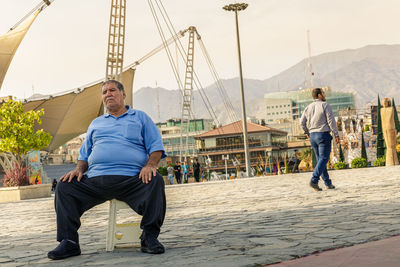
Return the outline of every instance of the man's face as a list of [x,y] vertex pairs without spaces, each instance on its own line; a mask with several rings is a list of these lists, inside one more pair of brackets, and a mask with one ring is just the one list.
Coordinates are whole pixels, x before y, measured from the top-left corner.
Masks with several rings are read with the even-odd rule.
[[126,95],[124,91],[120,91],[115,83],[107,83],[102,89],[102,97],[104,106],[106,107],[108,111],[116,111],[124,107],[124,100]]

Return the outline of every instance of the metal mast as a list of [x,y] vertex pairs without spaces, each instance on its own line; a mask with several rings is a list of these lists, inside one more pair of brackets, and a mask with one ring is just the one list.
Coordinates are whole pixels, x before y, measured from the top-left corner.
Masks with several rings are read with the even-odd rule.
[[308,64],[310,75],[310,82],[311,88],[314,88],[314,84],[313,79],[314,73],[312,69],[311,58],[311,49],[310,36],[310,32],[311,31],[307,30],[307,34],[308,48]]
[[[184,82],[184,88],[182,98],[181,126],[180,145],[180,153],[179,158],[181,162],[182,158],[182,151],[184,151],[184,160],[185,162],[188,154],[189,147],[188,140],[189,142],[190,115],[192,98],[193,84],[193,71],[194,49],[194,35],[196,31],[196,28],[190,25],[189,30],[189,39],[187,55],[186,62],[186,68]],[[183,149],[183,146],[184,123],[186,123],[186,143]]]
[[121,81],[121,76],[123,68],[124,45],[125,39],[125,26],[126,4],[126,0],[111,0],[111,8],[109,29],[108,44],[107,60],[106,67],[106,80],[113,79]]
[[248,141],[247,121],[245,103],[244,87],[243,78],[241,58],[240,39],[239,33],[238,16],[238,12],[246,9],[248,5],[247,3],[235,3],[237,4],[232,4],[224,6],[223,9],[227,11],[234,11],[235,13],[236,34],[238,55],[239,67],[240,86],[241,92],[241,103],[242,113],[243,133],[243,137],[245,157],[246,173],[247,177],[251,177],[252,173],[250,170],[251,166],[250,161],[250,157]]

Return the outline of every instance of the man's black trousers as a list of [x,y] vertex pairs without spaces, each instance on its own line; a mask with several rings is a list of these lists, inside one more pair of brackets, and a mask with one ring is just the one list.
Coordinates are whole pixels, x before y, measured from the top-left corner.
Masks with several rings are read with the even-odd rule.
[[180,174],[176,173],[175,176],[177,183],[177,184],[181,184],[181,174],[179,173]]
[[134,211],[143,216],[140,227],[146,235],[150,235],[157,238],[164,220],[166,208],[166,202],[163,177],[158,172],[148,184],[144,184],[137,176],[123,176],[107,175],[88,178],[85,174],[79,183],[75,178],[70,183],[66,182],[58,182],[55,194],[55,208],[57,216],[57,239],[60,243],[65,238],[79,243],[78,230],[81,224],[80,219],[83,213],[91,208],[108,200],[115,199],[126,202]]
[[196,182],[200,182],[200,170],[194,170],[194,177]]

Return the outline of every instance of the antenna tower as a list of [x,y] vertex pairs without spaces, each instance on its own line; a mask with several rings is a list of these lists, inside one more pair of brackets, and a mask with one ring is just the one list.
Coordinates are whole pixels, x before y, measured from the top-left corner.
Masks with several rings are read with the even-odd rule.
[[313,79],[314,77],[314,73],[312,69],[311,58],[311,47],[310,36],[310,32],[311,31],[307,30],[307,34],[308,48],[308,64],[310,75],[310,82],[311,88],[314,88],[314,83]]

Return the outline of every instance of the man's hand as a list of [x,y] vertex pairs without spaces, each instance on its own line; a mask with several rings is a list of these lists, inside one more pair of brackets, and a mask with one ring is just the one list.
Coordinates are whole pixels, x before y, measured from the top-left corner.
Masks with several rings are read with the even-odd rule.
[[337,135],[335,138],[336,144],[339,144],[340,143],[340,139]]
[[154,167],[149,165],[145,165],[147,166],[143,167],[139,175],[139,179],[141,179],[143,183],[149,184],[148,183],[151,181],[152,177],[156,175],[156,173],[157,169]]
[[88,163],[85,161],[79,160],[75,169],[64,175],[60,178],[60,181],[63,182],[68,181],[68,183],[72,181],[73,178],[77,177],[77,181],[80,182],[81,178],[88,168]]
[[77,169],[75,169],[64,175],[60,178],[60,181],[64,182],[68,180],[68,183],[71,182],[74,177],[77,177],[77,180],[79,183],[83,175],[83,172]]
[[144,166],[140,172],[139,177],[142,181],[142,182],[147,184],[151,181],[152,177],[156,175],[157,167],[162,155],[162,151],[154,151],[156,152],[152,152],[149,156],[148,162],[147,162],[146,166]]

